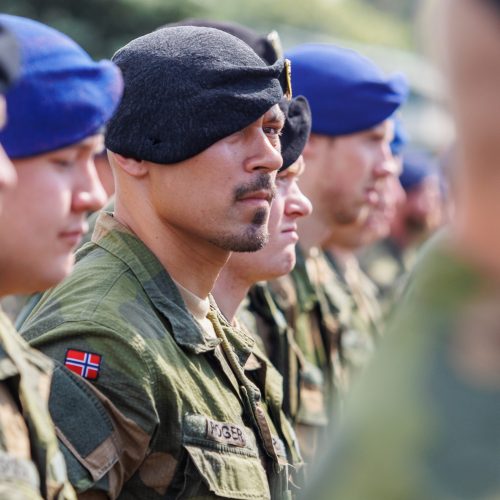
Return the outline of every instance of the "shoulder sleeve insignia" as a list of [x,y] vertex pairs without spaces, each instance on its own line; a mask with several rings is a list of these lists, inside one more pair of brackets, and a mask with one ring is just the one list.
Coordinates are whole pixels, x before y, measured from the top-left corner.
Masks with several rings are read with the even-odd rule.
[[89,380],[96,380],[99,375],[102,359],[101,355],[94,353],[72,349],[68,349],[66,353],[64,364],[68,369],[80,376]]

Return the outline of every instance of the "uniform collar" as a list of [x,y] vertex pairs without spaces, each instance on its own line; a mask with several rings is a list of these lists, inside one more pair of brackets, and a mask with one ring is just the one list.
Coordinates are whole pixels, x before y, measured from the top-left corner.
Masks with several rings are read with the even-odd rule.
[[92,242],[110,253],[127,265],[131,272],[137,278],[148,297],[159,312],[164,316],[177,343],[188,350],[198,354],[212,350],[220,343],[219,339],[207,339],[200,326],[189,311],[175,283],[156,257],[136,235],[115,219],[111,213],[103,212],[98,217],[92,238]]

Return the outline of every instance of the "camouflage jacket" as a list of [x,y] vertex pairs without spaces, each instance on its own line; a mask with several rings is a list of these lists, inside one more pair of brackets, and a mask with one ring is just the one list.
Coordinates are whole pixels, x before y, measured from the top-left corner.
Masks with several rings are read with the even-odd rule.
[[304,258],[298,249],[297,265],[291,274],[270,282],[266,286],[256,285],[249,294],[249,309],[257,319],[256,327],[257,333],[263,340],[267,354],[283,376],[285,397],[284,408],[294,425],[305,461],[310,464],[315,458],[318,444],[327,430],[331,415],[335,414],[338,361],[338,324],[321,290],[316,289],[310,281]]
[[0,310],[0,495],[0,499],[11,500],[22,499],[27,500],[44,498],[51,499],[77,499],[67,477],[63,455],[59,449],[53,424],[49,415],[48,403],[53,365],[49,359],[29,347],[20,337],[4,314]]
[[[274,379],[267,363],[253,352],[254,341],[242,332],[230,327],[215,308],[210,314],[218,338],[208,337],[188,310],[176,286],[154,255],[132,233],[104,212],[97,223],[92,242],[80,251],[74,271],[68,280],[44,296],[24,325],[24,335],[33,345],[80,374],[113,403],[115,410],[110,428],[89,424],[83,418],[65,426],[69,445],[65,448],[71,481],[79,491],[102,491],[111,497],[151,499],[186,498],[214,498],[265,499],[292,498],[288,465],[300,462],[281,408],[281,378]],[[102,444],[117,429],[121,448],[107,453]],[[94,460],[81,460],[91,455]]]
[[500,413],[500,287],[458,258],[448,241],[438,241],[433,244],[416,266],[404,295],[373,360],[361,378],[346,409],[344,424],[339,431],[329,459],[325,460],[323,469],[303,498],[356,500],[367,498],[375,500],[393,499],[486,500],[500,498],[500,462],[498,458],[500,431],[498,420]]
[[387,317],[403,291],[406,280],[415,260],[417,252],[416,248],[407,249],[405,252],[389,237],[370,246],[359,254],[359,261],[363,270],[378,289],[378,297],[384,316]]
[[300,369],[303,364],[301,361],[302,355],[295,343],[293,330],[287,322],[285,316],[276,304],[266,283],[262,282],[254,285],[250,290],[247,296],[238,309],[236,316],[238,320],[255,339],[261,350],[266,353],[272,364],[283,377],[283,409],[290,421],[294,422],[299,406]]
[[382,325],[382,313],[376,295],[376,287],[360,268],[354,255],[343,255],[341,260],[329,252],[318,252],[310,259],[315,261],[318,277],[332,306],[338,311],[338,316],[340,332],[340,355],[344,370],[344,389],[348,391],[352,378],[363,368],[374,353],[376,343],[381,333]]

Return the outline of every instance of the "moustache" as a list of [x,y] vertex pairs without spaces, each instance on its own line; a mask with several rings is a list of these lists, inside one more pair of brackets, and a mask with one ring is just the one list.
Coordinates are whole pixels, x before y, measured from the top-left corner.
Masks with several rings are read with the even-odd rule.
[[247,184],[241,185],[236,187],[234,191],[234,200],[239,201],[248,195],[257,191],[269,191],[269,203],[275,198],[276,194],[276,187],[271,176],[268,174],[259,174],[253,181]]

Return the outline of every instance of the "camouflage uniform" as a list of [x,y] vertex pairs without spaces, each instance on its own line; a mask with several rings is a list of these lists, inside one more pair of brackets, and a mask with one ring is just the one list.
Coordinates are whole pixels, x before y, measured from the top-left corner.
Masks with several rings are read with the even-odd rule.
[[[80,492],[89,489],[105,491],[112,497],[149,499],[172,498],[213,498],[268,499],[292,498],[289,465],[300,466],[300,458],[281,407],[281,380],[266,362],[253,352],[254,341],[243,333],[230,327],[213,305],[208,315],[218,336],[208,337],[187,309],[178,289],[154,255],[131,233],[108,214],[100,215],[92,242],[80,251],[75,269],[71,277],[43,298],[24,325],[24,335],[36,347],[68,366],[79,352],[93,362],[93,368],[85,373],[93,386],[112,401],[120,415],[113,416],[120,421],[129,422],[130,443],[114,461],[103,454],[92,462],[93,471],[88,471],[88,464],[73,458],[82,450],[66,448],[70,478]],[[88,454],[98,443],[90,429],[84,445]],[[122,475],[112,474],[116,463],[121,464]],[[79,421],[73,428],[73,435],[83,432]]]
[[77,499],[75,494],[67,479],[64,458],[58,446],[53,424],[49,416],[48,403],[53,365],[49,359],[30,348],[19,336],[6,316],[0,310],[0,479],[0,498],[6,500],[27,499]]
[[338,325],[321,290],[316,289],[310,280],[302,254],[298,248],[296,268],[288,275],[272,281],[266,286],[260,285],[254,286],[249,295],[250,302],[248,308],[256,317],[255,329],[263,340],[267,355],[283,376],[285,397],[284,408],[297,433],[303,457],[308,464],[315,459],[318,444],[323,438],[337,402],[335,393],[338,382],[339,368],[337,343]]
[[446,241],[440,241],[432,246],[418,263],[408,287],[375,358],[357,387],[346,413],[345,424],[338,434],[334,451],[311,489],[303,498],[355,500],[369,498],[374,500],[399,499],[468,499],[483,500],[500,498],[500,462],[498,458],[500,431],[498,420],[500,413],[500,291],[498,283],[492,283],[459,259]]
[[340,354],[344,369],[344,379],[350,382],[343,387],[347,389],[353,376],[364,367],[373,354],[382,326],[382,313],[376,297],[376,287],[360,268],[355,255],[344,255],[341,260],[335,257],[329,252],[322,252],[316,251],[310,259],[314,260],[317,271],[317,275],[333,307],[337,309],[340,326]]
[[359,260],[362,268],[371,280],[378,287],[378,297],[382,307],[383,313],[387,316],[395,302],[397,301],[404,287],[408,275],[414,263],[416,255],[416,249],[411,249],[403,250],[389,237],[370,246],[360,254]]

